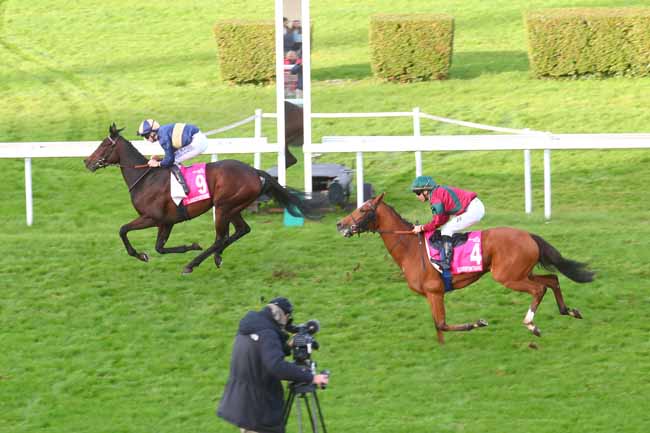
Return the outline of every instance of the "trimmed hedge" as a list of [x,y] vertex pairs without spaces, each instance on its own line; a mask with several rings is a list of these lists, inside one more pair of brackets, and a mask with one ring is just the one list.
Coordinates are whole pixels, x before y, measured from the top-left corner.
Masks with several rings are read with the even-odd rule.
[[213,29],[218,47],[218,57],[222,80],[238,84],[254,83],[254,84],[271,82],[275,80],[275,29],[273,20],[257,21],[227,20],[216,22]]
[[524,16],[528,35],[528,53],[531,72],[537,78],[549,77],[610,76],[650,76],[650,8],[571,8],[531,11]]
[[409,82],[448,78],[451,63],[454,27],[453,17],[442,14],[408,14],[404,15],[376,15],[371,18],[369,35],[371,56],[371,66],[375,76],[391,81]]

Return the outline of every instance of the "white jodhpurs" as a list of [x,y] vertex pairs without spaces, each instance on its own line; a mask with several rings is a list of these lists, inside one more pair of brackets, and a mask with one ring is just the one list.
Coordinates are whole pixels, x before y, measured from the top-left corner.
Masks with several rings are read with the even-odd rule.
[[469,204],[464,213],[450,217],[449,221],[440,227],[441,236],[451,236],[455,233],[460,231],[480,221],[483,217],[485,213],[485,209],[483,203],[476,196]]
[[207,149],[208,143],[206,135],[201,132],[198,132],[192,136],[192,141],[188,145],[181,148],[175,151],[174,156],[176,165],[184,161],[199,155]]

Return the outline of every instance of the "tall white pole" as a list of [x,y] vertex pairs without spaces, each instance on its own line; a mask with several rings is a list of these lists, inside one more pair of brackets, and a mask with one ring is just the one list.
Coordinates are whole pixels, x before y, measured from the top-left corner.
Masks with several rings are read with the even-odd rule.
[[544,152],[544,215],[547,220],[551,218],[551,153],[551,149],[545,149]]
[[26,205],[26,222],[28,226],[31,226],[33,222],[33,211],[32,188],[32,179],[31,158],[25,158],[25,183]]
[[364,202],[363,191],[364,193],[364,183],[363,160],[363,152],[356,152],[356,172],[357,180],[356,178],[357,188],[357,207],[361,207]]
[[[262,109],[255,109],[254,133],[254,138],[261,138],[262,134]],[[261,168],[261,153],[257,151],[254,155],[254,166],[257,170]]]
[[[310,149],[312,140],[311,117],[311,56],[310,54],[311,48],[310,4],[309,0],[301,0],[302,45],[302,63],[303,97],[303,126],[304,134],[303,149]],[[312,180],[312,160],[310,151],[304,151],[304,189],[307,196],[310,197],[313,189]]]
[[285,115],[284,104],[285,100],[284,73],[283,19],[283,0],[275,0],[275,11],[276,73],[276,109],[277,117],[276,121],[277,127],[277,137],[278,155],[277,159],[278,169],[278,181],[281,185],[286,186],[285,140]]
[[[212,154],[211,157],[211,162],[217,162],[218,160],[218,155],[216,154]],[[216,207],[213,207],[212,210],[213,218],[213,222],[216,221]]]
[[[413,133],[415,137],[421,137],[420,114],[420,110],[418,106],[413,109]],[[416,177],[421,176],[422,174],[422,151],[416,151],[415,154],[416,173]]]
[[523,151],[524,153],[524,179],[525,201],[525,212],[528,214],[532,213],[532,197],[531,174],[531,154],[529,149]]

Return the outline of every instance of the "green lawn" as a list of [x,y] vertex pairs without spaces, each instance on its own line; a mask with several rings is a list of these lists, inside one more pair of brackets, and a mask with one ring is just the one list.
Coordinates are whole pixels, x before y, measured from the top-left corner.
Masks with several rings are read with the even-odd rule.
[[[508,225],[538,233],[570,258],[591,263],[598,279],[585,286],[560,278],[568,306],[581,309],[584,321],[560,316],[549,293],[535,318],[544,336],[536,339],[521,324],[531,299],[494,283],[490,277],[445,298],[449,323],[486,319],[491,326],[469,333],[447,333],[447,345],[439,346],[427,302],[410,291],[377,234],[343,239],[334,228],[343,211],[299,228],[284,228],[279,214],[246,215],[253,232],[226,250],[221,270],[208,259],[188,277],[179,274],[194,253],[162,256],[154,251],[155,230],[132,232],[133,246],[152,255],[147,264],[128,257],[118,236],[119,227],[136,216],[117,168],[88,173],[79,159],[33,159],[35,225],[25,226],[23,160],[1,160],[3,199],[0,203],[0,432],[185,433],[238,431],[213,415],[227,377],[230,351],[237,323],[247,310],[261,308],[260,297],[287,296],[295,303],[297,320],[320,319],[320,349],[314,356],[320,367],[332,370],[331,387],[318,393],[330,432],[470,432],[475,433],[648,432],[650,420],[645,399],[650,391],[649,292],[649,151],[553,151],[553,219],[543,220],[542,152],[533,152],[534,213],[523,213],[523,152],[432,152],[423,154],[423,166],[438,181],[478,191],[488,210],[479,228]],[[560,132],[647,132],[650,113],[646,108],[650,79],[540,81],[529,78],[522,14],[527,8],[596,5],[605,6],[640,5],[644,2],[405,1],[314,2],[314,111],[406,111],[416,106],[431,114],[502,126]],[[136,5],[125,1],[85,2],[0,0],[0,141],[102,140],[111,121],[127,127],[131,139],[142,117],[194,122],[207,131],[249,116],[255,108],[275,111],[273,87],[236,87],[220,83],[211,28],[216,19],[273,17],[272,2],[170,1]],[[370,13],[393,12],[445,12],[457,18],[452,75],[448,81],[405,85],[380,83],[370,76],[366,29]],[[424,222],[431,215],[406,191],[414,174],[413,154],[365,154],[366,179],[408,220]],[[314,139],[335,134],[407,134],[412,127],[408,119],[331,120],[314,121]],[[176,227],[169,245],[196,241],[207,247],[214,235],[210,214]],[[469,133],[465,129],[424,122],[423,134]],[[320,159],[354,166],[354,155],[326,155]],[[301,165],[287,172],[291,185],[302,185]],[[238,135],[251,135],[252,127],[235,130]],[[264,166],[274,165],[274,158],[266,156]],[[275,134],[269,120],[264,133]]]

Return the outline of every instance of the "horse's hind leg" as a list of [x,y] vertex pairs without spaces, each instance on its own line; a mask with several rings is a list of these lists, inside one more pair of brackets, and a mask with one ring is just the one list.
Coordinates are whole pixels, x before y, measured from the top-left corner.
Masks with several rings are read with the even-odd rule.
[[230,217],[230,221],[235,228],[235,232],[232,236],[228,235],[226,238],[222,248],[214,253],[214,258],[216,266],[218,267],[221,265],[222,261],[221,255],[226,248],[233,243],[247,234],[251,231],[250,227],[244,220],[240,213],[236,213]]
[[558,307],[559,311],[561,315],[567,315],[579,319],[583,319],[579,310],[567,307],[564,301],[558,278],[556,275],[550,274],[548,275],[531,275],[531,279],[532,279],[543,284],[547,287],[551,288],[554,294]]
[[228,230],[229,222],[225,216],[224,209],[215,207],[215,229],[216,233],[215,242],[209,247],[198,255],[185,266],[182,272],[184,275],[192,272],[194,267],[198,266],[208,257],[216,252],[222,251],[224,243],[225,243],[228,235]]
[[164,247],[171,233],[174,224],[166,224],[164,225],[158,225],[158,234],[156,242],[156,251],[161,254],[172,253],[184,253],[191,250],[201,250],[202,248],[197,243],[193,243],[190,245],[184,245],[176,247]]
[[538,327],[533,322],[536,311],[546,292],[546,285],[530,278],[527,278],[522,280],[506,281],[498,281],[505,286],[513,290],[527,292],[533,297],[531,304],[527,313],[525,316],[523,323],[534,335],[541,336],[541,333]]
[[473,323],[468,323],[457,325],[450,325],[446,323],[446,315],[444,303],[444,295],[435,293],[427,292],[426,296],[430,304],[433,319],[436,327],[438,340],[440,344],[444,344],[444,337],[443,332],[450,331],[470,331],[477,328],[487,326],[487,322],[485,320],[481,319]]
[[135,257],[144,262],[148,262],[149,258],[146,253],[138,253],[133,247],[130,242],[128,238],[127,233],[133,230],[139,230],[151,227],[156,225],[156,221],[147,217],[141,216],[127,224],[123,225],[120,229],[119,233],[128,254]]

